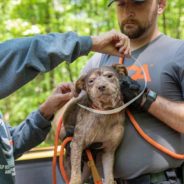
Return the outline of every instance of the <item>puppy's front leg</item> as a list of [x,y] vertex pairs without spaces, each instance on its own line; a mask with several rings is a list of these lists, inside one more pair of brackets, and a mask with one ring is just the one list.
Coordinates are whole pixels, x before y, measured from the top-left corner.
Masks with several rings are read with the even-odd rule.
[[72,141],[71,150],[71,173],[70,184],[80,184],[82,183],[81,174],[81,159],[83,147],[82,145],[82,141],[80,139],[76,138],[75,137]]
[[107,151],[109,152],[105,152],[102,154],[102,158],[103,170],[104,174],[105,184],[114,184],[113,168],[114,164],[114,151]]

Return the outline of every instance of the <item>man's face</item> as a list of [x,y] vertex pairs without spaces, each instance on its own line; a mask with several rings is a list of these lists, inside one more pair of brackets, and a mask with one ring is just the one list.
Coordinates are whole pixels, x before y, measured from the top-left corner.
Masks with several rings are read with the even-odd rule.
[[114,3],[116,3],[118,20],[121,31],[125,34],[131,39],[135,39],[139,38],[149,31],[154,26],[156,26],[157,20],[158,0],[146,0],[143,2],[135,2],[131,0],[119,0]]

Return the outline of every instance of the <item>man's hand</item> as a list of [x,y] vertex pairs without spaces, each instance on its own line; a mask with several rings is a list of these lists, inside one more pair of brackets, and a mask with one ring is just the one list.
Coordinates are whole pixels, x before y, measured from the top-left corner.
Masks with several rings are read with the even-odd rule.
[[131,55],[130,45],[130,41],[128,37],[125,35],[119,32],[113,30],[111,31],[99,36],[92,36],[92,43],[93,41],[92,51],[99,52],[111,55],[115,55],[121,57],[124,55],[129,56]]
[[148,110],[152,103],[156,100],[157,96],[157,94],[149,89],[148,88],[144,89],[140,86],[138,82],[132,79],[128,76],[122,76],[120,79],[120,86],[122,94],[124,98],[124,101],[125,103],[128,102],[137,96],[144,90],[143,94],[129,106],[136,109],[136,108],[140,109],[141,107],[144,111],[148,111]]
[[55,112],[61,108],[61,107],[65,105],[66,102],[70,100],[73,96],[74,87],[72,83],[62,83],[55,89],[51,96],[49,96],[47,100],[39,107],[40,111],[44,118],[49,119],[53,116]]
[[[127,102],[128,102],[134,98],[138,95],[140,94],[143,89],[142,88],[137,81],[136,81],[132,79],[128,76],[122,76],[120,79],[120,86],[122,94],[123,94],[125,104]],[[132,102],[134,103],[130,106],[136,108],[140,108],[143,104],[145,101],[145,95],[147,90],[145,90],[143,94],[144,95],[142,95],[134,102]]]

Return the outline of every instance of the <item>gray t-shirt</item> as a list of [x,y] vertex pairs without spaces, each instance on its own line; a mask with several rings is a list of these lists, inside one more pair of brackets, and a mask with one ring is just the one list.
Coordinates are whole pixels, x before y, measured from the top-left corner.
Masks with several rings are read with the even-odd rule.
[[[143,47],[132,52],[132,57],[137,58],[143,67],[145,71],[148,82],[148,88],[156,91],[159,95],[171,100],[178,101],[184,101],[184,41],[173,39],[165,35],[161,35],[153,41]],[[148,143],[138,134],[128,118],[127,116],[125,124],[125,134],[120,146],[116,153],[115,170],[115,176],[124,178],[125,179],[129,179],[134,178],[143,174],[159,172],[171,168],[179,167],[183,161],[174,159],[158,150]],[[145,132],[147,134],[159,143],[172,151],[184,154],[184,134],[179,133],[165,125],[165,124],[149,114],[138,109],[131,111],[141,127]],[[119,58],[112,56],[99,54],[95,54],[82,71],[86,72],[92,68],[104,65],[110,65],[119,62]],[[125,58],[124,64],[128,67],[129,75],[134,79],[140,82],[142,86],[144,83],[144,75],[138,64],[134,64],[134,60]]]

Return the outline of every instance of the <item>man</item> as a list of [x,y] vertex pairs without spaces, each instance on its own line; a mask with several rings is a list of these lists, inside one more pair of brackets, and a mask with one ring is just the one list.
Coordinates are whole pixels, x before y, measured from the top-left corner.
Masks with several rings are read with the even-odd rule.
[[[128,38],[123,34],[111,31],[101,36],[85,37],[80,37],[72,32],[61,34],[56,34],[40,35],[36,36],[12,40],[0,44],[0,98],[4,98],[15,91],[22,86],[30,81],[41,72],[49,71],[65,60],[70,62],[74,60],[78,57],[87,54],[90,50],[100,52],[117,55],[121,56],[125,47],[127,55],[129,52],[129,46],[124,44],[125,41],[128,42]],[[51,123],[50,122],[55,112],[65,104],[73,95],[73,85],[65,83],[58,87],[50,97],[40,106],[39,110],[33,112],[19,125],[13,128],[4,124],[2,117],[0,117],[0,184],[14,184],[15,169],[14,162],[14,158],[16,158],[26,151],[42,142],[45,138],[51,127]]]
[[[143,72],[139,65],[133,58],[140,62],[145,72],[148,84],[146,88],[151,90],[145,90],[144,95],[132,104],[129,108],[134,117],[137,121],[142,129],[152,138],[157,142],[173,152],[184,154],[184,78],[184,41],[173,39],[161,33],[158,27],[158,16],[162,14],[166,6],[166,0],[111,0],[109,6],[116,6],[116,12],[121,32],[127,35],[130,39],[132,58],[125,58],[124,63],[127,67],[130,75],[132,79],[137,80],[136,82],[127,77],[123,78],[121,85],[125,100],[128,101],[134,97],[140,92],[143,87],[145,80]],[[182,165],[183,160],[173,158],[158,150],[144,140],[136,131],[127,116],[125,127],[125,134],[121,144],[117,152],[115,166],[115,176],[123,179],[118,182],[133,184],[139,184],[162,183],[166,184],[179,182],[176,176],[178,168]],[[83,73],[94,67],[99,67],[103,65],[109,65],[119,62],[119,57],[116,57],[104,54],[95,54],[84,68]]]

